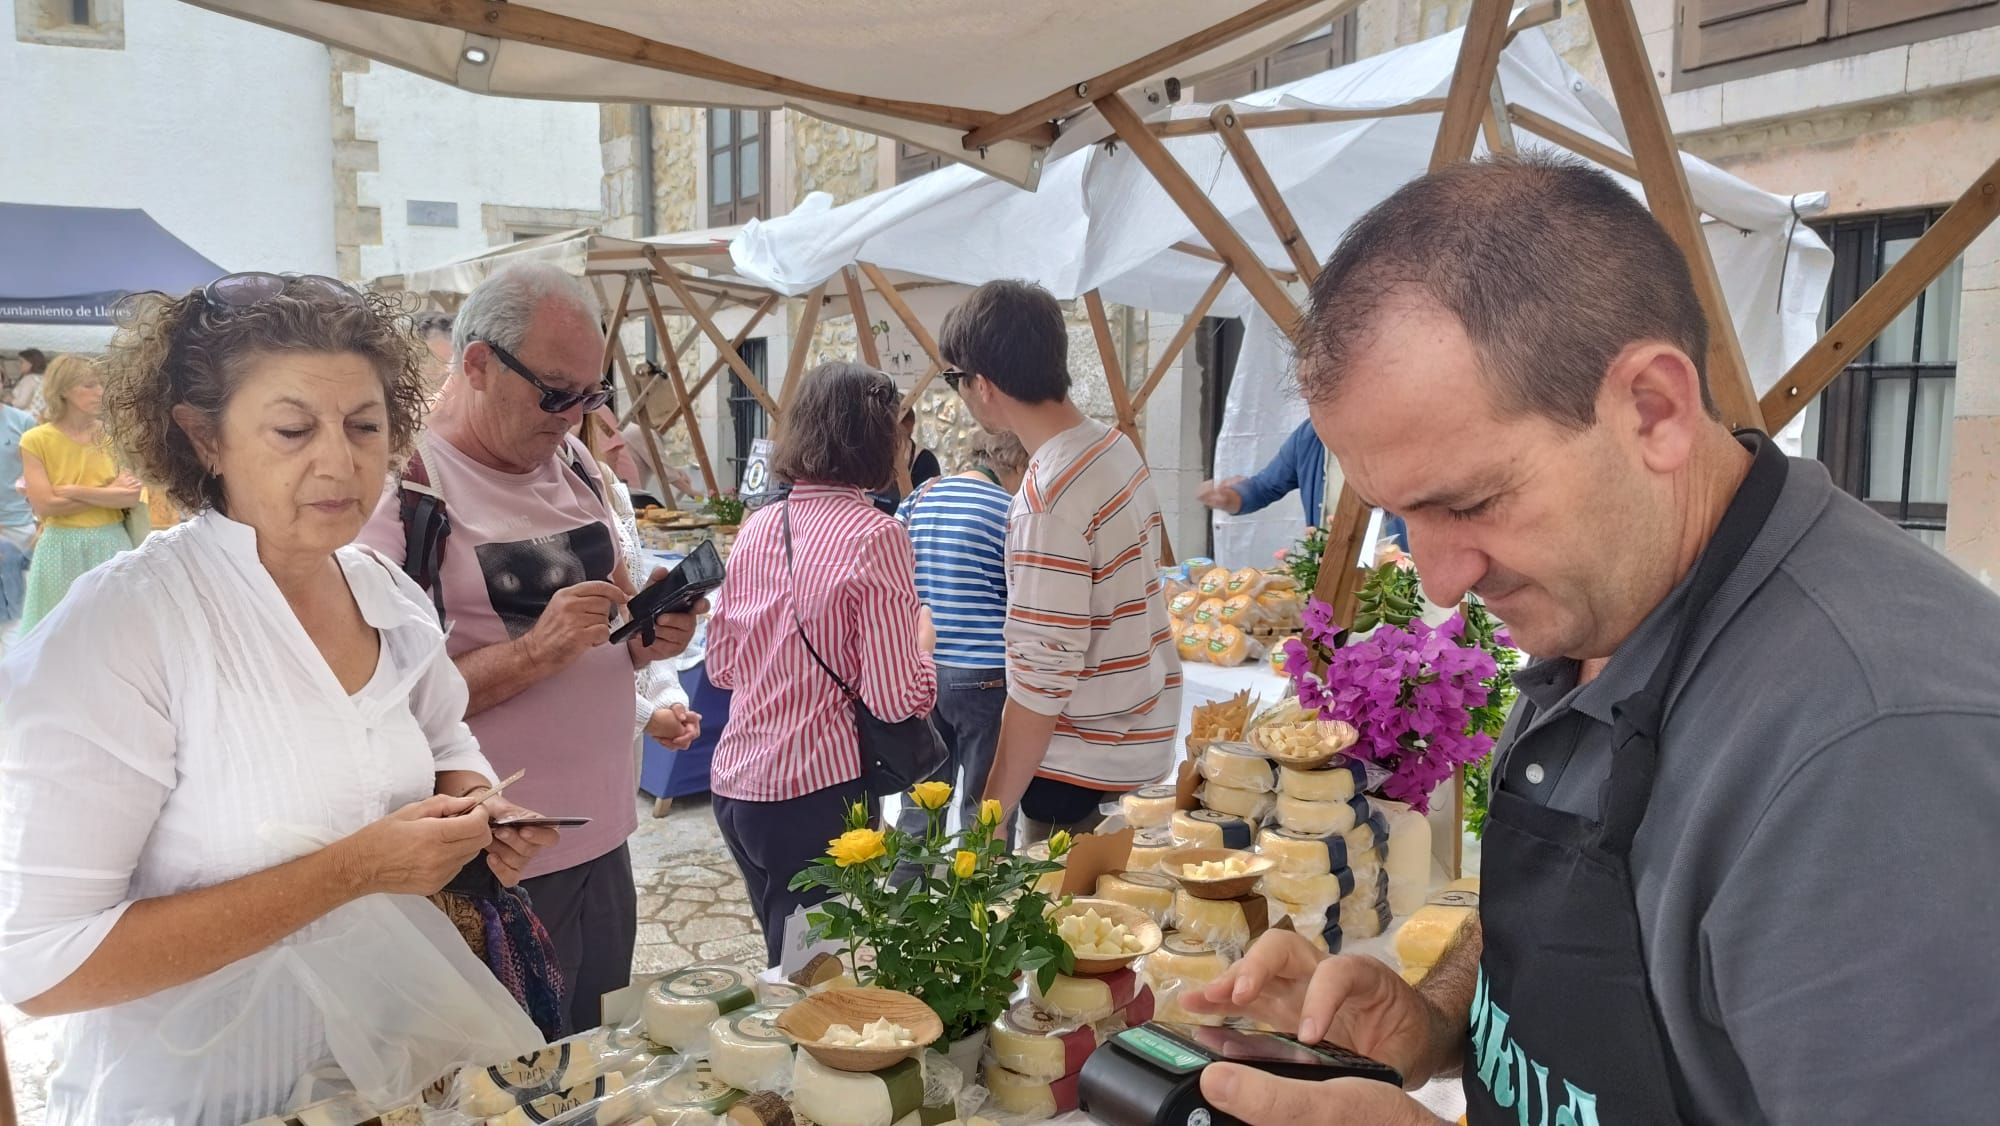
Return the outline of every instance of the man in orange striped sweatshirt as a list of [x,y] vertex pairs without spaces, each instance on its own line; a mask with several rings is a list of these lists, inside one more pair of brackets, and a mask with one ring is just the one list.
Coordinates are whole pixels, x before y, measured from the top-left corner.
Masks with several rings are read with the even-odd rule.
[[1049,292],[1028,282],[1004,281],[983,285],[945,319],[940,337],[946,379],[986,429],[1016,434],[1032,457],[1010,513],[1007,552],[1009,603],[1005,631],[1008,694],[987,795],[1027,818],[1030,839],[1039,839],[1058,827],[1081,831],[1096,825],[1099,806],[1164,776],[1173,765],[1181,680],[1158,570],[1164,524],[1143,457],[1126,435],[1084,415],[1069,399],[1067,324]]

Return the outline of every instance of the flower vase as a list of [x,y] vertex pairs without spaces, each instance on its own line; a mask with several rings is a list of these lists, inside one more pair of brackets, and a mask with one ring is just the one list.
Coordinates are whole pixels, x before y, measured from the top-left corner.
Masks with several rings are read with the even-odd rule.
[[970,1035],[950,1043],[942,1054],[959,1069],[965,1078],[966,1085],[983,1085],[980,1069],[980,1065],[988,1037],[988,1030],[982,1027]]

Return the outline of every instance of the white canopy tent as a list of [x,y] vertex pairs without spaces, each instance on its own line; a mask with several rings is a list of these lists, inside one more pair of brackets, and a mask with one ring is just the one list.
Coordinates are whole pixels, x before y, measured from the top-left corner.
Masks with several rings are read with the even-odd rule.
[[[963,167],[948,168],[833,209],[819,196],[786,217],[747,224],[731,246],[736,273],[785,293],[803,293],[856,262],[970,284],[1007,276],[1033,279],[1064,299],[1098,293],[1105,300],[1166,312],[1245,316],[1259,307],[1239,278],[1218,270],[1218,257],[1152,175],[1123,146],[1099,145],[1052,162],[1032,194]],[[1342,119],[1254,127],[1248,134],[1307,245],[1324,254],[1364,211],[1427,169],[1462,38],[1458,31],[1227,103],[1245,124],[1280,110]],[[1682,162],[1757,392],[1767,391],[1814,341],[1832,255],[1801,219],[1825,208],[1823,192],[1788,198],[1766,193],[1685,153]],[[1524,122],[1570,138],[1640,195],[1638,180],[1624,174],[1630,160],[1616,110],[1557,55],[1540,30],[1521,32],[1501,53],[1497,78],[1521,147],[1554,143],[1528,132]],[[1254,473],[1304,415],[1285,388],[1286,352],[1282,333],[1262,315],[1251,318],[1226,409],[1215,469],[1220,476]],[[1151,126],[1267,267],[1282,273],[1292,262],[1243,170],[1210,124],[1218,107],[1188,104],[1156,118]],[[1261,560],[1296,538],[1302,522],[1288,505],[1282,511],[1218,521],[1218,551]]]

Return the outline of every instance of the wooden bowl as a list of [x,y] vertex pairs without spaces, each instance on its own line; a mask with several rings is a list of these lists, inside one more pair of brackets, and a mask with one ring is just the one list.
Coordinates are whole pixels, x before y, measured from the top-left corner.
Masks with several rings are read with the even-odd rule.
[[[1241,850],[1222,848],[1186,848],[1168,851],[1162,858],[1160,872],[1175,880],[1192,895],[1200,899],[1219,900],[1235,899],[1250,894],[1259,880],[1276,866],[1272,859]],[[1246,865],[1242,875],[1216,879],[1196,879],[1183,874],[1185,865],[1230,859],[1241,859]]]
[[[942,1022],[932,1009],[916,997],[902,992],[871,988],[847,988],[815,993],[789,1006],[774,1023],[821,1064],[845,1072],[874,1072],[890,1067],[936,1042],[943,1034]],[[819,1043],[828,1028],[842,1023],[859,1031],[864,1025],[884,1017],[909,1030],[914,1046],[887,1048],[846,1047]]]
[[1125,927],[1140,940],[1140,950],[1113,958],[1087,958],[1081,955],[1075,957],[1074,974],[1086,976],[1108,974],[1127,967],[1135,960],[1158,949],[1163,939],[1163,932],[1153,918],[1144,911],[1112,900],[1080,897],[1050,912],[1050,918],[1058,922],[1066,916],[1079,915],[1093,908],[1099,915]]
[[[1254,747],[1272,761],[1282,766],[1302,770],[1313,770],[1325,765],[1348,750],[1358,741],[1359,733],[1352,725],[1340,720],[1313,720],[1319,737],[1309,750],[1298,753],[1289,753],[1273,744],[1277,741],[1261,739],[1253,735],[1251,742]],[[1265,733],[1261,729],[1256,735]]]

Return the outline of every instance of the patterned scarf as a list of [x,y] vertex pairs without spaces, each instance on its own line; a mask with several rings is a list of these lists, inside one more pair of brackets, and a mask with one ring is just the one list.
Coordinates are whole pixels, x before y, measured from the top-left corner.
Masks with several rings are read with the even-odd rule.
[[[567,990],[550,936],[533,910],[529,895],[522,888],[504,888],[494,880],[475,891],[467,890],[463,878],[430,898],[454,924],[475,954],[479,956],[549,1040],[555,1040],[566,1034]],[[483,856],[472,862],[484,868]]]

